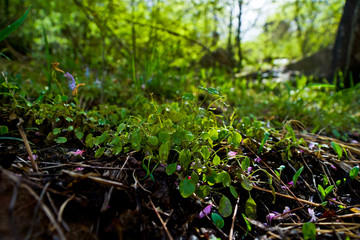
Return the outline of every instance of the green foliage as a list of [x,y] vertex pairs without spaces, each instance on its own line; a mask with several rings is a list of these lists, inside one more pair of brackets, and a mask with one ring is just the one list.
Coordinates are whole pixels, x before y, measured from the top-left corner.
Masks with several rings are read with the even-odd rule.
[[331,185],[329,186],[324,190],[322,186],[320,185],[318,185],[318,191],[320,192],[321,200],[324,201],[327,195],[333,190],[334,186],[335,185]]
[[359,172],[359,166],[354,166],[356,167],[353,167],[350,171],[349,175],[352,180],[356,178],[358,176]]
[[303,224],[302,228],[302,232],[305,240],[312,239],[310,240],[315,240],[316,238],[316,227],[314,223],[311,222],[307,222]]
[[232,206],[230,201],[226,196],[222,196],[219,203],[219,212],[223,217],[227,217],[231,215],[232,213]]
[[256,213],[257,211],[257,205],[255,201],[251,198],[251,196],[250,195],[245,204],[245,215],[251,219],[256,219],[257,217]]
[[296,184],[298,179],[302,172],[304,168],[303,166],[294,174],[293,179],[293,186],[296,187]]
[[223,219],[220,215],[216,213],[212,213],[211,216],[212,221],[214,222],[216,226],[220,228],[220,229],[223,228],[224,224],[224,220]]
[[338,156],[338,158],[339,160],[342,156],[342,152],[343,154],[342,148],[335,142],[331,142],[331,146],[332,146],[335,152]]
[[25,20],[31,8],[30,6],[25,13],[24,15],[23,15],[17,20],[4,29],[0,31],[0,42],[4,40],[6,38],[22,24]]
[[179,190],[182,197],[187,198],[191,196],[195,191],[195,187],[196,187],[193,181],[188,179],[182,179],[179,185]]

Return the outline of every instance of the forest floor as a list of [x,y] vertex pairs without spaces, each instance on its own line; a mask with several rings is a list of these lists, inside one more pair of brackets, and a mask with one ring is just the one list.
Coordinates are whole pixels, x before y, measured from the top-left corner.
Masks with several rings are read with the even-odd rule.
[[[146,177],[146,172],[142,166],[142,154],[136,151],[111,157],[94,158],[92,153],[87,150],[75,155],[76,150],[85,146],[74,143],[44,145],[44,136],[28,133],[28,141],[35,143],[36,155],[41,156],[37,161],[38,171],[32,169],[24,144],[19,141],[1,141],[0,166],[0,231],[1,239],[165,239],[229,239],[229,235],[233,239],[302,239],[304,222],[315,222],[317,239],[359,239],[360,195],[359,176],[351,180],[348,172],[359,163],[360,147],[358,143],[345,143],[322,136],[318,136],[302,133],[307,142],[316,142],[325,145],[334,140],[347,150],[348,160],[338,160],[332,149],[324,147],[320,150],[313,146],[309,148],[299,147],[292,149],[292,161],[285,163],[286,167],[281,174],[282,181],[274,181],[274,192],[260,181],[254,182],[251,196],[256,202],[256,220],[247,218],[252,230],[246,228],[245,220],[242,216],[249,194],[241,185],[240,180],[233,180],[233,186],[238,189],[238,198],[229,198],[234,209],[221,230],[208,216],[200,218],[199,214],[209,200],[214,203],[218,202],[219,194],[211,194],[204,199],[196,197],[183,198],[179,192],[178,177],[174,174],[169,176],[164,166],[153,166],[152,177]],[[258,167],[273,174],[281,159],[281,154],[275,151],[269,151],[261,154]],[[323,186],[335,186],[327,198],[327,204],[322,207],[317,184],[323,184],[325,180],[329,182]],[[300,175],[296,187],[286,184],[292,180],[295,172],[292,163],[305,166],[304,173]],[[227,171],[234,172],[235,165],[229,161]],[[228,194],[228,189],[221,189],[220,193]],[[352,139],[359,140],[359,135],[353,134]],[[244,154],[252,155],[250,151],[243,150]],[[212,188],[219,188],[218,183]]]

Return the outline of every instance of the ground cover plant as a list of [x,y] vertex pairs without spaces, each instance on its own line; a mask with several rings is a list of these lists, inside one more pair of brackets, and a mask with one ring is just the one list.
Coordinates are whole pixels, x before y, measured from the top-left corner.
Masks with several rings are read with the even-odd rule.
[[[255,78],[229,73],[227,68],[216,66],[209,68],[165,68],[167,45],[151,45],[151,59],[137,65],[135,53],[126,53],[130,64],[120,66],[123,71],[95,72],[80,64],[72,64],[75,60],[60,53],[54,58],[44,25],[41,30],[45,53],[42,60],[33,59],[29,62],[3,60],[0,82],[1,103],[0,124],[0,235],[4,239],[253,239],[359,239],[360,195],[359,181],[360,131],[360,85],[353,84],[351,88],[339,89],[337,83],[300,75],[280,79],[274,75],[266,78],[260,70]],[[0,34],[0,40],[4,40],[24,22],[30,9]],[[107,28],[89,6],[73,1],[79,8],[94,18],[97,25]],[[114,57],[110,53],[102,59]],[[96,61],[96,56],[91,55],[91,61]],[[182,40],[190,38],[184,33]],[[137,15],[146,14],[138,10]]]

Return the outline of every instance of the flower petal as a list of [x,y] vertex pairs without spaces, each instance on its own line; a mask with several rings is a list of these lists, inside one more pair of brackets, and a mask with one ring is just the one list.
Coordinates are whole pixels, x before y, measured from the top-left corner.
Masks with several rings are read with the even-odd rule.
[[202,218],[209,214],[210,214],[211,210],[212,204],[211,204],[207,206],[199,213],[199,218]]

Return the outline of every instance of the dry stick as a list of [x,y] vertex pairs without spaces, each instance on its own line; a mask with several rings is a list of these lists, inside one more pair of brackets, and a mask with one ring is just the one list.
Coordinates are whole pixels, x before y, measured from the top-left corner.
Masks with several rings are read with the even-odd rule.
[[[66,240],[66,238],[61,228],[58,224],[55,218],[48,207],[45,204],[41,203],[40,205],[42,209],[49,219],[50,221],[53,225],[57,231],[59,235],[59,239],[64,240]],[[25,184],[21,184],[22,186],[23,187],[28,190],[31,195],[37,200],[40,201],[40,197],[37,194],[32,188]]]
[[166,231],[167,234],[169,239],[172,240],[173,240],[173,238],[168,230],[167,226],[166,225],[162,219],[156,208],[151,199],[152,198],[149,198],[150,202],[151,205],[159,219],[163,226],[165,231]]
[[[309,201],[294,197],[293,197],[289,195],[283,194],[276,192],[275,193],[276,195],[291,199],[295,200],[299,202],[303,205],[303,203],[311,205],[316,207],[323,206],[320,204],[314,203]],[[262,188],[254,185],[253,188],[254,188],[258,190],[270,193],[272,193],[272,191],[267,189]]]
[[232,240],[233,238],[233,232],[234,228],[235,220],[237,214],[239,201],[240,200],[240,196],[238,196],[234,211],[234,213],[232,219],[232,223],[229,235],[229,240]]
[[64,202],[61,206],[58,213],[57,221],[60,223],[62,222],[62,216],[66,206],[70,201],[74,199],[75,195],[74,193],[72,196],[71,196],[66,200]]
[[36,163],[33,157],[32,151],[28,141],[25,133],[22,127],[22,123],[24,123],[24,120],[21,118],[19,118],[19,121],[17,125],[18,128],[26,149],[28,154],[31,161],[32,167],[36,172],[38,172],[38,168]]

